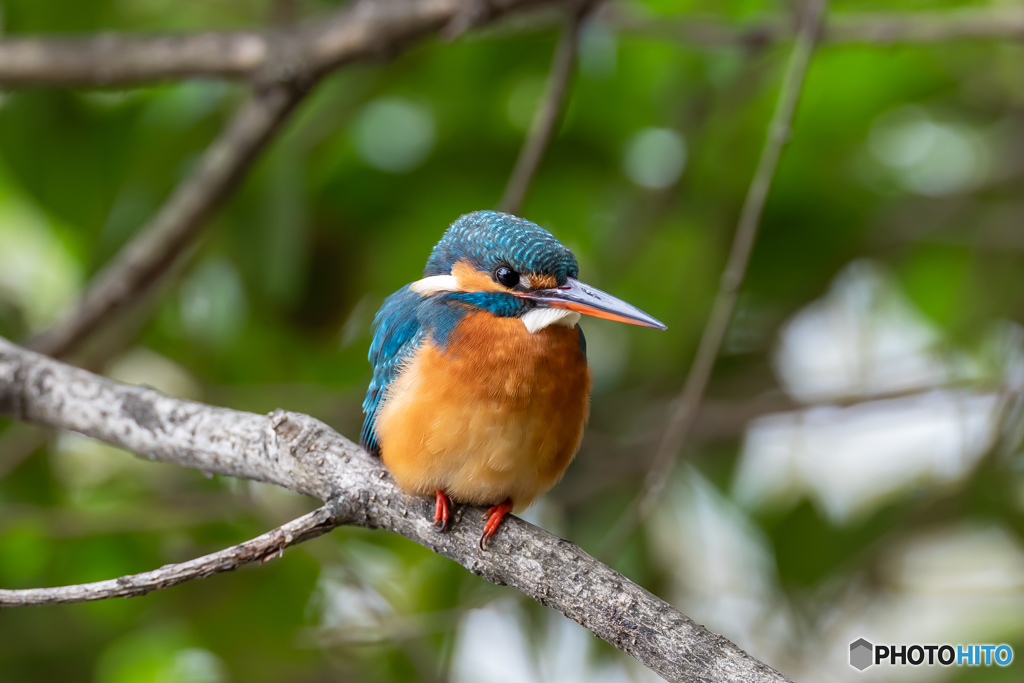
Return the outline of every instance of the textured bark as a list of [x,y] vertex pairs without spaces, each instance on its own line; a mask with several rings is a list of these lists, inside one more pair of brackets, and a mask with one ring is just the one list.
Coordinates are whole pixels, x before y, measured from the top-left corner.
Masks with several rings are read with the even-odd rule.
[[513,587],[543,604],[554,608],[671,681],[786,681],[785,677],[750,656],[728,640],[704,629],[663,601],[595,559],[575,545],[510,515],[485,552],[476,545],[482,529],[482,509],[458,505],[452,527],[442,535],[433,528],[432,499],[408,495],[398,490],[380,462],[328,426],[308,416],[279,410],[265,416],[166,397],[149,388],[125,386],[26,350],[0,338],[0,412],[23,421],[71,430],[157,460],[215,473],[271,483],[327,501],[332,524],[348,524],[390,530],[450,558],[490,582]]

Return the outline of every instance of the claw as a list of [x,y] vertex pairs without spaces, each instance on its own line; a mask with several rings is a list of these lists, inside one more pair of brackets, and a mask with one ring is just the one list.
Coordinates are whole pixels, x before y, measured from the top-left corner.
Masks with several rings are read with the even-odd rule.
[[494,506],[490,508],[483,518],[487,520],[482,533],[479,543],[481,550],[486,550],[488,541],[494,534],[500,526],[502,520],[506,514],[512,511],[513,507],[513,503],[511,499],[507,499],[503,503]]
[[449,520],[451,502],[442,489],[436,489],[436,501],[435,508],[434,527],[440,532],[445,531]]

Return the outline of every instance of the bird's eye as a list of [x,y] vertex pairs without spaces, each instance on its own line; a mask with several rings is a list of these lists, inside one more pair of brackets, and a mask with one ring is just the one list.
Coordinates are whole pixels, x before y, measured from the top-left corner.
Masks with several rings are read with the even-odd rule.
[[519,283],[520,277],[518,273],[507,267],[502,266],[495,270],[495,279],[502,285],[509,288],[515,287]]

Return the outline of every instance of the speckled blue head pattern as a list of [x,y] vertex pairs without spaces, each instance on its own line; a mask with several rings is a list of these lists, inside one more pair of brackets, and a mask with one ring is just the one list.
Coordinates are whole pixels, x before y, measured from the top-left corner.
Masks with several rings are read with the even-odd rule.
[[578,278],[578,265],[574,254],[546,230],[529,221],[510,214],[493,211],[478,211],[462,216],[452,224],[432,251],[423,276],[447,275],[458,261],[465,260],[481,271],[491,272],[500,266],[506,266],[520,273],[535,273],[553,276],[561,286],[568,277]]

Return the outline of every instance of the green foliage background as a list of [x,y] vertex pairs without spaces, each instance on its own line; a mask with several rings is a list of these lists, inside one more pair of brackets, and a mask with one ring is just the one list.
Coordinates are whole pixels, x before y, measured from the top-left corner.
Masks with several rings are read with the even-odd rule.
[[[134,315],[96,343],[126,348],[105,369],[117,378],[256,413],[281,407],[313,414],[353,438],[358,430],[372,315],[387,294],[418,276],[426,256],[447,225],[463,212],[495,206],[513,165],[555,46],[555,31],[496,28],[449,43],[427,40],[386,63],[347,66],[320,85],[212,224],[190,263]],[[936,346],[981,358],[987,325],[1024,316],[1021,226],[1024,137],[1024,45],[975,39],[928,46],[824,46],[818,51],[768,205],[738,314],[711,384],[709,406],[678,478],[697,472],[728,502],[751,404],[781,394],[771,361],[780,325],[823,293],[846,265],[861,258],[877,262],[941,336]],[[535,514],[543,525],[594,552],[639,485],[704,326],[742,201],[762,144],[789,46],[700,48],[592,24],[586,32],[567,114],[520,213],[550,229],[577,252],[583,279],[634,303],[669,324],[666,334],[585,320],[597,380],[591,425],[580,457]],[[0,612],[0,681],[391,681],[447,679],[463,615],[513,591],[487,585],[447,560],[390,534],[341,529],[266,564],[126,601]],[[19,341],[52,320],[158,207],[245,96],[241,85],[195,81],[125,90],[27,89],[3,93],[0,108],[0,335]],[[73,584],[143,571],[234,544],[312,508],[312,501],[258,486],[150,463],[64,435],[35,448],[24,430],[0,421],[0,585],[7,588]],[[1022,533],[1020,473],[1013,459],[990,457],[950,484],[914,486],[849,522],[836,522],[808,499],[748,510],[748,521],[768,543],[778,604],[810,635],[822,626],[846,589],[880,578],[880,549],[945,524],[990,523]],[[207,30],[266,27],[273,10],[267,3],[214,0],[3,0],[5,34]],[[925,192],[871,155],[869,139],[881,116],[910,104],[980,143],[987,171],[941,192]],[[399,172],[375,169],[364,150],[374,102],[396,103],[428,120],[424,156]],[[617,567],[712,627],[728,616],[691,603],[662,547],[666,537],[646,526],[634,534]],[[648,128],[672,129],[686,145],[685,167],[677,180],[659,190],[632,182],[623,163],[635,135]],[[635,0],[636,7],[657,16],[699,16],[746,23],[791,12],[793,2]],[[774,650],[720,627],[727,636],[786,672],[848,674],[842,658],[816,670],[800,636]],[[378,595],[385,625],[364,617],[328,629],[330,585],[343,585]],[[902,0],[894,3],[834,1],[829,12],[979,9],[987,4]],[[979,636],[1024,647],[1024,619],[991,615],[979,604],[975,617],[994,626]],[[546,610],[523,603],[529,641],[542,649]],[[940,673],[972,680],[1010,680],[1013,668]],[[301,0],[291,6],[299,17],[330,11],[332,3]],[[625,657],[602,644],[587,655],[600,663]]]

